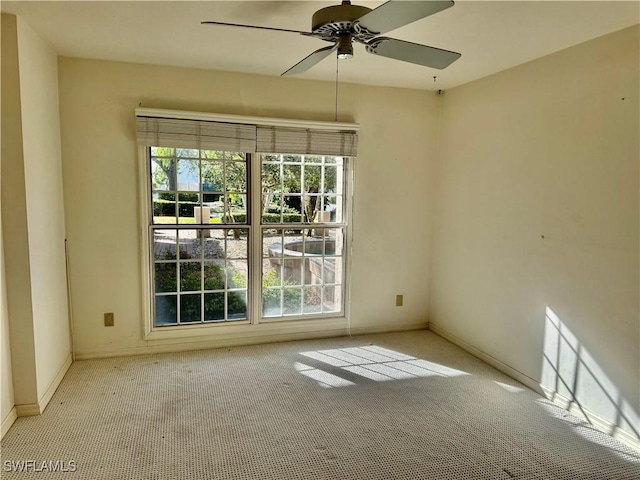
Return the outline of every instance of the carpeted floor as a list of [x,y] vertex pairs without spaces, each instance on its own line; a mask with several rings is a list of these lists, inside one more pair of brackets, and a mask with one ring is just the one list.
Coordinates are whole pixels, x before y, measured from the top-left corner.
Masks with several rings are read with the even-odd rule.
[[[640,480],[640,454],[575,418],[527,389],[429,331],[414,332],[262,345],[183,353],[117,358],[74,362],[43,416],[19,418],[2,441],[2,478],[36,479],[241,479],[363,479],[454,479]],[[7,472],[8,462],[35,460],[35,467],[21,473]],[[76,472],[34,472],[50,461]]]

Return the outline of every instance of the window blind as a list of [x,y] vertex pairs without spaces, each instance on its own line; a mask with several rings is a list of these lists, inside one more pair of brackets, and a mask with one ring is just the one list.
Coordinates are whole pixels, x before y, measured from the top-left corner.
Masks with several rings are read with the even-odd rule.
[[315,130],[311,128],[289,128],[266,126],[257,126],[257,152],[269,153],[311,154],[355,157],[357,153],[357,133],[353,131],[337,131]]
[[292,120],[262,118],[150,109],[136,109],[137,119],[137,137],[139,145],[205,149],[246,152],[305,154],[356,157],[358,144],[357,125],[347,124],[338,124],[318,123],[317,127],[311,122],[300,122]]
[[193,148],[226,151],[238,151],[252,153],[256,151],[256,126],[237,123],[228,123],[209,121],[137,116],[137,135],[138,143],[147,146],[161,146],[181,148]]

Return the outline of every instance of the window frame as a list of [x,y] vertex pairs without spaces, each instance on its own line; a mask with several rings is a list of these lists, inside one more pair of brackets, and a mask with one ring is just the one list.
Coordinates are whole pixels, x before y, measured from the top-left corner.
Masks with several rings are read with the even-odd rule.
[[[158,340],[197,337],[204,340],[208,338],[225,339],[239,337],[258,337],[262,335],[332,331],[339,327],[349,329],[351,259],[353,201],[355,192],[354,176],[356,163],[353,157],[344,157],[344,198],[343,219],[340,225],[344,230],[342,304],[341,311],[308,315],[290,315],[279,317],[262,317],[262,266],[251,266],[253,257],[262,260],[262,230],[267,227],[261,222],[261,195],[252,194],[254,190],[259,192],[260,188],[253,186],[261,184],[261,153],[247,152],[247,223],[241,226],[250,231],[247,245],[249,269],[248,274],[247,319],[229,322],[217,322],[177,325],[155,326],[153,316],[154,291],[152,283],[154,262],[153,251],[150,247],[150,240],[153,227],[153,215],[150,147],[138,144],[139,220],[140,231],[141,311],[143,340]],[[225,115],[140,108],[136,110],[136,115],[183,119],[189,119],[324,130],[349,130],[357,132],[359,128],[357,124],[299,121],[282,119]],[[301,223],[301,228],[337,227],[330,224]],[[180,228],[178,223],[164,228]],[[191,224],[182,228],[194,228]]]
[[[152,151],[154,147],[147,147],[147,154],[149,191],[148,206],[148,244],[150,255],[149,276],[154,280],[155,268],[160,264],[176,264],[176,290],[168,292],[159,292],[152,288],[150,306],[152,328],[184,327],[208,324],[248,324],[250,315],[250,303],[247,298],[250,287],[250,269],[247,267],[247,285],[244,289],[229,287],[226,280],[223,288],[210,291],[201,284],[201,289],[190,291],[182,290],[181,283],[182,279],[181,274],[183,266],[193,262],[200,263],[202,268],[216,259],[206,257],[204,248],[200,250],[200,257],[185,260],[180,257],[181,249],[180,243],[181,231],[192,231],[203,232],[196,236],[204,247],[205,237],[204,232],[210,231],[247,230],[247,251],[246,258],[239,259],[224,257],[225,266],[231,260],[245,260],[248,266],[251,253],[250,249],[251,227],[250,219],[252,214],[250,181],[252,154],[243,153],[244,160],[227,158],[226,154],[235,152],[222,152],[226,155],[221,159],[214,160],[201,156],[206,149],[189,149],[198,151],[198,157],[179,157],[178,152],[181,148],[174,148],[174,156],[166,157],[176,162],[175,173],[175,191],[167,190],[175,195],[174,213],[175,223],[154,223],[154,193],[160,192],[153,189],[153,158]],[[190,224],[180,223],[180,218],[186,218],[179,214],[180,206],[179,194],[190,193],[205,195],[202,185],[202,165],[203,161],[213,161],[222,162],[224,173],[227,164],[237,162],[245,165],[245,188],[246,204],[245,223],[204,224],[200,223]],[[201,320],[192,322],[182,321],[181,308],[177,308],[176,317],[178,324],[156,325],[154,315],[158,297],[174,297],[181,302],[184,295],[201,295]],[[176,234],[175,259],[159,260],[155,257],[154,232],[160,230],[174,230]],[[199,189],[195,191],[179,190],[179,164],[180,160],[198,160]],[[205,315],[206,295],[224,294],[225,301],[224,318],[217,320],[202,320]],[[229,319],[227,298],[234,293],[238,294],[242,289],[245,294],[246,318],[234,320]],[[234,193],[228,191],[225,172],[223,186],[219,193],[225,197]],[[224,233],[226,244],[228,235]],[[201,206],[204,198],[200,198]],[[225,276],[229,269],[225,268]]]
[[[305,321],[320,318],[344,317],[347,309],[348,267],[348,261],[350,257],[347,246],[351,235],[349,230],[350,218],[348,214],[352,201],[351,187],[349,182],[351,165],[353,164],[353,158],[343,157],[343,183],[341,222],[325,223],[317,222],[286,223],[262,224],[261,219],[261,195],[254,195],[257,199],[257,203],[253,206],[258,218],[257,231],[254,236],[261,262],[265,259],[262,255],[263,243],[263,230],[288,228],[304,230],[315,229],[340,229],[344,231],[343,246],[343,251],[340,259],[343,272],[341,288],[342,300],[340,310],[332,312],[305,314],[283,314],[279,316],[264,316],[262,301],[262,268],[257,268],[260,272],[260,282],[257,286],[260,292],[259,317],[260,324],[293,321]],[[261,180],[262,163],[261,156],[270,154],[258,154],[253,168],[259,171],[259,180]],[[336,157],[332,155],[317,155],[325,157]],[[286,153],[278,153],[274,155],[286,155]],[[304,198],[305,194],[301,193],[300,197]],[[304,283],[300,288],[304,290]]]

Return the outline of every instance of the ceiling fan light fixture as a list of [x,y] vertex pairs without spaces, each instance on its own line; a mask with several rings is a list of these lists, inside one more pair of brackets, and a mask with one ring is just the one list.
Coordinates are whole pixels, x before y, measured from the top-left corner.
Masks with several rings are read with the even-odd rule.
[[344,60],[345,59],[349,59],[353,57],[353,47],[350,35],[342,35],[339,37],[338,44],[337,55],[338,59]]
[[339,48],[337,55],[339,59],[343,60],[347,59],[351,59],[353,56],[353,49],[351,45],[349,45],[348,48],[344,49]]

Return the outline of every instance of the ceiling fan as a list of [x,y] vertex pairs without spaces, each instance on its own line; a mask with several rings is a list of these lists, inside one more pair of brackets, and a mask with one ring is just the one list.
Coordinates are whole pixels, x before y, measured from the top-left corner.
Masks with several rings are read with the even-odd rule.
[[412,1],[390,0],[375,9],[351,4],[350,0],[343,0],[341,4],[320,9],[313,14],[311,32],[269,27],[210,21],[200,22],[204,24],[230,26],[295,33],[316,38],[332,43],[332,45],[318,49],[284,72],[281,76],[296,75],[306,71],[336,51],[338,59],[345,59],[353,57],[353,41],[364,44],[367,52],[373,54],[442,70],[461,57],[460,53],[378,35],[400,27],[439,12],[454,5],[454,1]]

